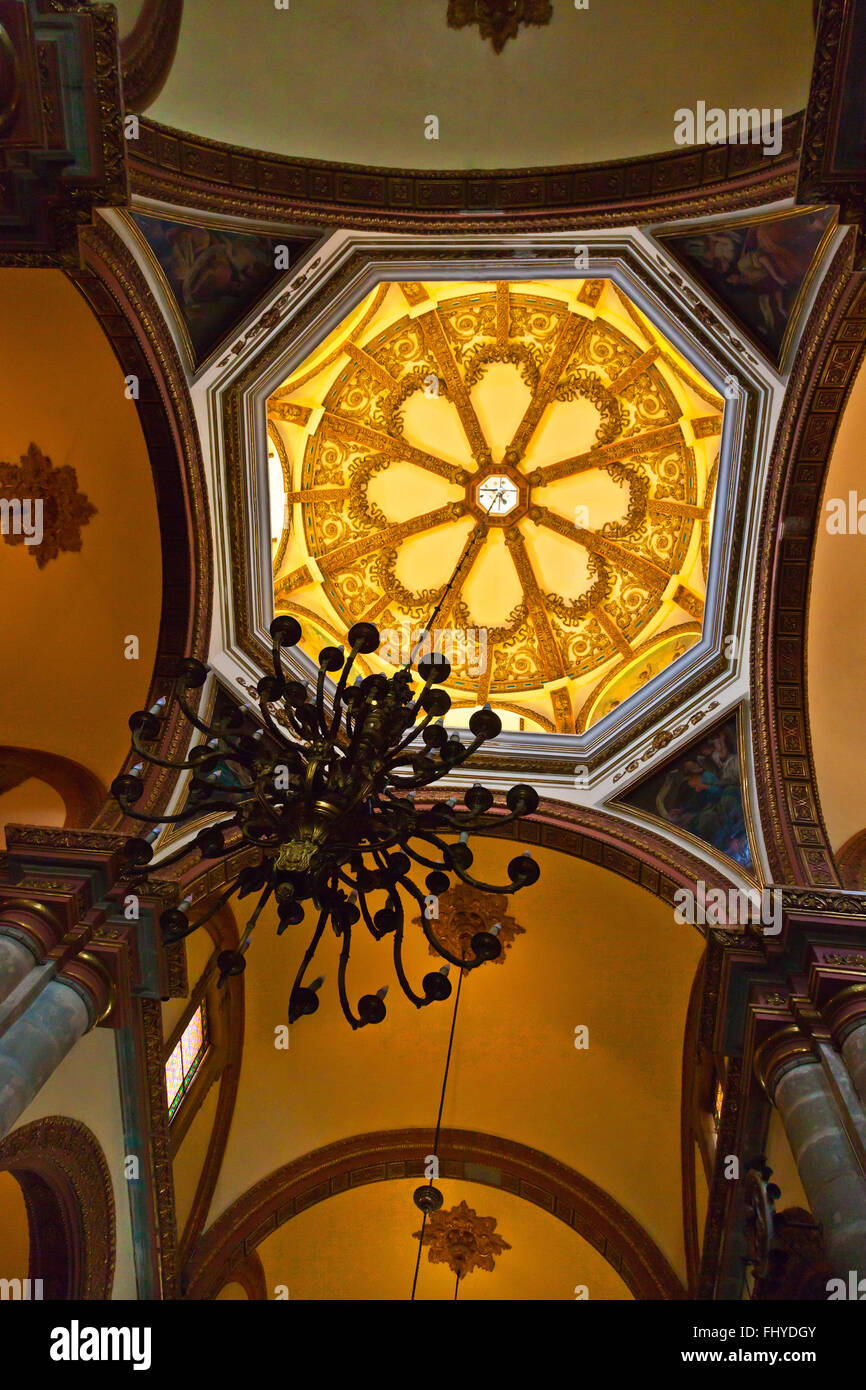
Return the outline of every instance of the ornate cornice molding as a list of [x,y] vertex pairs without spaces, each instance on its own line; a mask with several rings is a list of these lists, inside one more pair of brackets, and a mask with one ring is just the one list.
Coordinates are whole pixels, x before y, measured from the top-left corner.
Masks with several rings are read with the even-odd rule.
[[820,520],[821,496],[836,434],[866,343],[866,273],[850,271],[853,233],[842,244],[824,281],[797,354],[774,445],[760,530],[769,542],[765,563],[759,568],[753,608],[752,682],[752,730],[759,809],[773,881],[817,887],[838,887],[840,881],[821,812],[811,750],[806,679],[806,653],[809,581]]
[[178,206],[265,220],[426,232],[491,230],[491,214],[498,232],[569,230],[578,222],[599,226],[655,222],[740,210],[790,197],[795,186],[803,113],[785,119],[781,154],[767,159],[759,147],[732,143],[675,150],[641,158],[597,164],[502,170],[412,170],[351,165],[289,157],[227,145],[143,119],[138,142],[130,142],[129,158],[133,193]]
[[[663,1253],[631,1215],[603,1190],[575,1170],[537,1150],[497,1136],[456,1129],[443,1129],[439,1139],[440,1171],[443,1179],[470,1181],[505,1190],[540,1207],[578,1233],[598,1250],[638,1299],[684,1299],[685,1291]],[[431,1153],[432,1131],[418,1128],[366,1134],[345,1139],[309,1153],[276,1170],[242,1196],[210,1228],[195,1253],[186,1280],[185,1297],[192,1299],[211,1299],[258,1246],[280,1226],[315,1203],[367,1183],[424,1176],[425,1155]]]
[[3,145],[14,148],[12,162],[4,161],[3,225],[0,229],[0,265],[73,267],[78,263],[78,232],[91,221],[96,207],[124,205],[129,196],[119,74],[116,11],[110,5],[81,3],[77,0],[44,0],[38,5],[19,5],[3,13],[13,33],[6,36],[14,56],[13,79],[18,85],[17,98],[4,126]]
[[127,110],[140,113],[154,103],[165,85],[176,53],[183,11],[183,0],[145,0],[132,32],[120,41],[120,52],[124,103]]

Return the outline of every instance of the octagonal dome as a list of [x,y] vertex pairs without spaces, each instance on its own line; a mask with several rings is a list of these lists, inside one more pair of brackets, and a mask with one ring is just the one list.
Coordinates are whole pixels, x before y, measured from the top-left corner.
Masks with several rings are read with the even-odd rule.
[[303,626],[302,648],[313,659],[361,619],[377,624],[383,643],[365,669],[392,672],[416,649],[438,608],[430,639],[451,661],[452,724],[465,724],[474,708],[489,701],[512,730],[575,732],[586,730],[685,654],[700,640],[723,399],[609,279],[556,280],[537,282],[395,282],[378,284],[271,395],[267,402],[275,612],[294,614]]

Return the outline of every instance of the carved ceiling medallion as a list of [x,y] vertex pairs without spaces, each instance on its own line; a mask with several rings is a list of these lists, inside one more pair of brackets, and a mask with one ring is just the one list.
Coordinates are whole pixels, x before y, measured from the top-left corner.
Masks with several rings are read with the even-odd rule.
[[432,1212],[428,1215],[423,1232],[414,1232],[414,1238],[421,1240],[422,1246],[427,1246],[429,1263],[446,1263],[459,1280],[476,1269],[493,1272],[496,1256],[512,1248],[495,1230],[497,1222],[494,1217],[481,1217],[463,1200],[455,1207]]
[[448,26],[456,29],[477,23],[482,39],[490,39],[495,52],[500,53],[508,39],[517,37],[520,25],[543,26],[549,24],[553,15],[551,0],[449,0],[447,16]]
[[[432,640],[451,662],[450,693],[464,723],[476,704],[492,703],[508,729],[572,733],[590,726],[700,640],[723,401],[610,281],[381,284],[308,358],[268,401],[275,611],[291,611],[304,626],[304,649],[315,660],[325,631],[345,633],[355,621],[375,622],[384,638],[370,665],[389,673],[403,664],[440,603]],[[462,556],[459,578],[446,593],[446,585]]]
[[27,454],[21,456],[19,466],[0,461],[0,498],[21,509],[14,512],[3,509],[3,539],[10,544],[23,544],[33,555],[40,569],[64,551],[79,551],[82,547],[81,529],[97,511],[85,494],[79,491],[76,470],[68,464],[56,469],[35,443],[31,443]]
[[[481,892],[458,882],[438,898],[438,916],[431,925],[438,940],[455,955],[471,959],[473,955],[471,944],[473,936],[480,932],[490,932],[495,926],[503,951],[494,962],[501,965],[518,935],[524,934],[525,930],[507,911],[508,900],[506,896]],[[432,946],[428,948],[431,955],[438,954]],[[414,924],[420,925],[420,917]]]

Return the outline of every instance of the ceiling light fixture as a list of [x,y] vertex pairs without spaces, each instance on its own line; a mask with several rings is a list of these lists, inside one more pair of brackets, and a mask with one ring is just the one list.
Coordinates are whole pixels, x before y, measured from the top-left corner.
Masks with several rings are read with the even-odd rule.
[[[237,949],[219,955],[220,983],[244,970],[251,937],[266,902],[275,898],[280,933],[303,922],[310,904],[317,921],[292,987],[289,1002],[289,1023],[318,1009],[320,980],[304,983],[328,923],[341,941],[337,984],[343,1014],[354,1029],[384,1019],[386,986],[350,1004],[346,980],[353,928],[360,920],[376,940],[392,936],[395,972],[403,992],[418,1008],[450,997],[449,965],[471,970],[501,954],[496,933],[481,931],[472,938],[472,959],[454,956],[435,936],[436,902],[451,884],[450,874],[484,892],[511,893],[538,880],[540,870],[528,851],[510,860],[507,885],[492,885],[471,877],[470,834],[501,827],[535,811],[539,796],[530,785],[513,785],[506,795],[507,815],[488,815],[495,797],[479,783],[466,790],[460,810],[454,798],[416,807],[414,796],[460,767],[501,730],[501,720],[488,704],[470,716],[468,743],[443,727],[451,697],[434,682],[448,680],[450,665],[436,649],[415,663],[419,643],[406,665],[389,678],[377,673],[348,683],[357,656],[377,651],[380,633],[371,623],[357,623],[348,631],[349,652],[329,646],[320,653],[315,691],[285,673],[281,654],[301,639],[301,626],[290,616],[277,616],[271,625],[273,673],[257,683],[261,722],[249,711],[236,710],[228,719],[207,722],[187,702],[184,692],[203,686],[209,668],[191,657],[179,661],[173,696],[190,725],[203,736],[183,761],[164,762],[150,748],[160,738],[165,701],[130,716],[133,767],[114,781],[111,790],[126,815],[152,825],[182,824],[207,812],[221,818],[198,832],[193,843],[207,861],[234,853],[244,841],[261,851],[256,862],[237,872],[205,916],[190,921],[186,900],[160,917],[165,942],[189,936],[233,896],[259,895]],[[186,807],[174,815],[151,816],[131,809],[144,793],[144,764],[192,772]],[[447,965],[424,976],[418,993],[403,966],[404,898],[418,904],[424,936]],[[147,838],[131,837],[126,846],[127,861],[144,873],[153,860],[154,829]],[[466,553],[444,591],[423,636],[427,639],[447,594],[469,557]],[[177,862],[191,851],[188,842],[157,865]],[[425,893],[409,874],[426,869]],[[330,699],[325,699],[329,675],[337,680]],[[225,785],[228,768],[238,785]]]

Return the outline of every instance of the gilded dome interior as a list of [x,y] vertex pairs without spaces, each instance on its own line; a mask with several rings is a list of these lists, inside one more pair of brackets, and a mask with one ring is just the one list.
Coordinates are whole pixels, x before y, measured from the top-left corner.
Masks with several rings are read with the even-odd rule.
[[683,655],[700,639],[723,401],[612,281],[579,279],[537,282],[381,283],[267,400],[275,609],[302,621],[304,649],[312,659],[360,620],[377,624],[383,640],[368,669],[393,670],[425,639],[450,661],[451,724],[464,725],[475,708],[489,702],[511,730],[582,732]]

